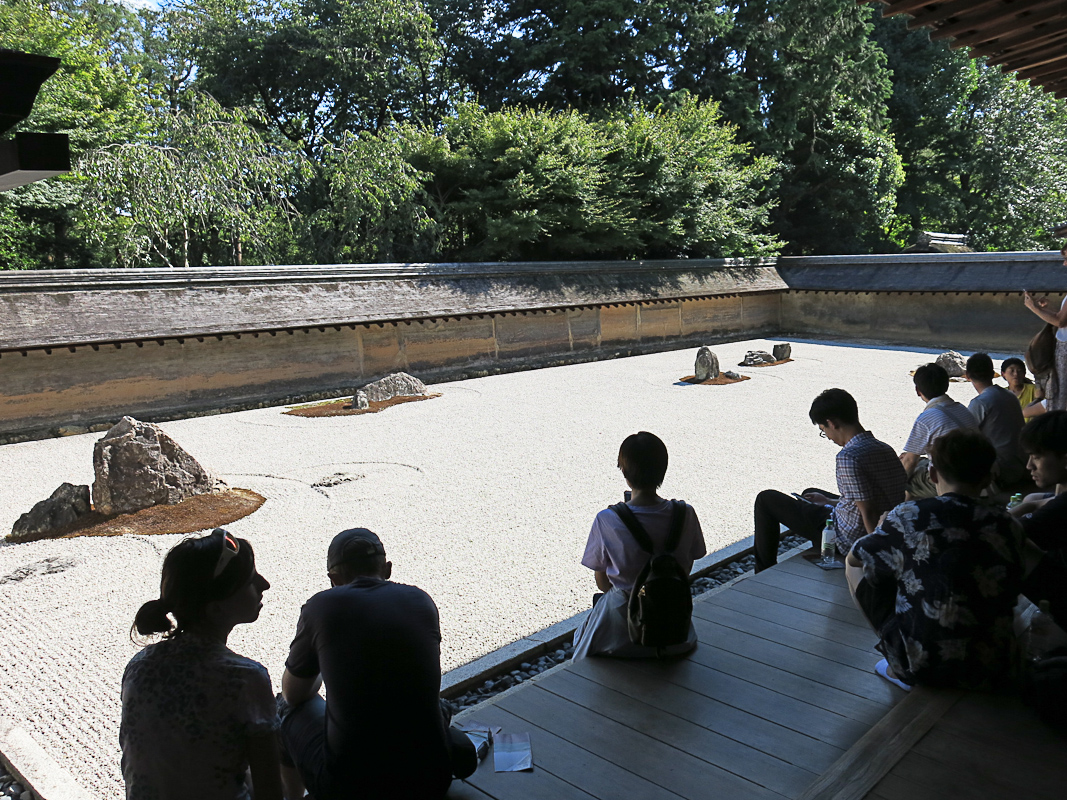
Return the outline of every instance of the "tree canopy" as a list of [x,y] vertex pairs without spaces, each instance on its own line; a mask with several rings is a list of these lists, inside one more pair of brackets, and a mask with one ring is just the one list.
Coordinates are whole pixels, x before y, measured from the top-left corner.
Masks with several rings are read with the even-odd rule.
[[895,252],[923,229],[967,234],[977,248],[1017,249],[1052,247],[1051,226],[1063,219],[1067,168],[1067,111],[1063,103],[920,32],[850,0],[733,0],[723,3],[652,0],[164,0],[159,8],[133,9],[115,0],[0,0],[0,47],[61,57],[63,67],[46,84],[23,130],[70,133],[76,167],[72,174],[0,194],[0,268],[592,258],[659,258],[804,253]]

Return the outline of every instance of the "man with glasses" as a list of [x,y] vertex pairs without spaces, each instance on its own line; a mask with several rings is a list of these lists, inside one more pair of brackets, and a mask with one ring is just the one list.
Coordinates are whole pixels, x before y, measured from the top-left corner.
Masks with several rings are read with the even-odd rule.
[[837,388],[824,391],[813,402],[808,414],[813,424],[818,426],[821,436],[841,447],[836,459],[836,473],[839,495],[808,488],[801,496],[791,496],[775,490],[764,490],[757,496],[754,507],[754,542],[757,573],[776,564],[781,525],[785,525],[791,533],[807,538],[818,548],[826,521],[832,519],[836,528],[838,552],[847,553],[858,538],[874,531],[881,515],[904,500],[907,475],[893,448],[877,439],[859,423],[857,403],[848,392]]

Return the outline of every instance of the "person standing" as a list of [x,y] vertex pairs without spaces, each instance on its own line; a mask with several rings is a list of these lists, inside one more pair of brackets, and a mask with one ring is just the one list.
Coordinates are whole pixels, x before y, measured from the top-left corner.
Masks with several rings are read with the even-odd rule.
[[[1058,311],[1050,310],[1048,297],[1034,297],[1031,292],[1023,292],[1024,306],[1044,322],[1052,325],[1056,328],[1055,337],[1056,341],[1053,371],[1045,385],[1046,400],[1045,404],[1046,410],[1067,410],[1067,294],[1062,301]],[[1067,267],[1067,244],[1060,251]]]

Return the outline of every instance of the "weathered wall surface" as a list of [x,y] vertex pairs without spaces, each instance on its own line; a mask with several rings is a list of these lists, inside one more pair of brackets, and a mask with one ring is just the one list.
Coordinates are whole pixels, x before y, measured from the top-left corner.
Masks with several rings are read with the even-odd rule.
[[113,421],[125,413],[149,420],[183,415],[201,410],[236,407],[354,388],[384,373],[402,370],[430,379],[550,363],[611,357],[620,353],[645,352],[778,330],[780,294],[769,292],[576,308],[474,315],[433,320],[415,320],[314,327],[279,331],[163,338],[120,343],[27,348],[0,353],[0,437],[47,435],[52,429],[68,425],[85,426]]
[[0,273],[0,440],[47,435],[61,426],[105,424],[127,413],[150,420],[347,391],[390,371],[406,370],[428,380],[690,346],[727,339],[788,334],[970,350],[1020,352],[1040,325],[1021,303],[1021,290],[1067,291],[1067,274],[1055,252],[851,257],[783,258],[776,261],[587,262],[570,264],[472,265],[393,265],[80,272]]

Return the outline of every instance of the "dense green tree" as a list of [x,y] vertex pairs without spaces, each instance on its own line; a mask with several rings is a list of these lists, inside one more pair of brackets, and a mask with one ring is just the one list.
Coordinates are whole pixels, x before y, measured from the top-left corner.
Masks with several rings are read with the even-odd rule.
[[925,30],[909,31],[903,19],[893,18],[878,21],[874,37],[887,54],[893,89],[888,105],[892,128],[905,165],[905,181],[899,190],[894,231],[897,245],[909,244],[917,230],[932,230],[969,234],[971,245],[981,249],[1051,248],[1058,246],[1051,235],[1051,225],[1064,217],[1067,183],[1067,106],[1043,92],[968,57],[963,50],[953,50],[944,42],[932,42]]
[[83,225],[89,237],[113,255],[119,266],[184,266],[225,263],[263,263],[275,260],[279,243],[287,240],[286,229],[295,215],[290,196],[301,183],[302,159],[298,152],[275,147],[258,132],[256,113],[222,108],[210,97],[199,97],[187,109],[163,115],[157,141],[109,145],[92,150],[79,160],[75,174],[86,182]]
[[442,108],[444,88],[437,66],[442,54],[431,21],[418,0],[187,0],[182,7],[193,17],[197,86],[228,106],[257,105],[281,134],[311,155],[326,142],[339,142],[345,132],[380,130],[394,122],[408,120],[431,122]]
[[[149,124],[144,88],[136,64],[127,57],[133,14],[126,6],[105,0],[61,0],[43,3],[39,0],[5,0],[0,6],[0,47],[61,58],[61,67],[42,87],[30,117],[16,130],[69,134],[72,159],[91,149],[116,141],[128,141],[144,134]],[[0,266],[12,268],[95,266],[98,254],[73,230],[85,182],[74,176],[62,176],[0,194],[0,242]]]

